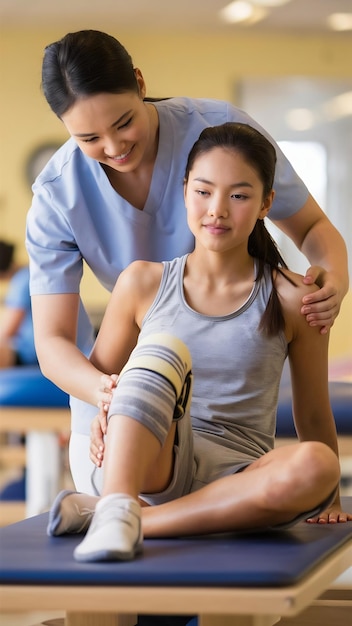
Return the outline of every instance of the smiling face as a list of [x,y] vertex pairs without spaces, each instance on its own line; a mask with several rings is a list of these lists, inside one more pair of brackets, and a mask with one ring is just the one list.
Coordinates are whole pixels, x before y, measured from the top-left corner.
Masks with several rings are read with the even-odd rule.
[[197,244],[201,244],[204,248],[223,252],[239,247],[247,252],[248,238],[256,223],[257,219],[263,219],[267,214],[272,204],[273,192],[267,197],[263,198],[263,184],[257,171],[245,161],[241,153],[234,149],[219,147],[215,147],[208,151],[199,154],[196,158],[191,169],[184,189],[189,227],[196,238]]
[[152,124],[151,110],[144,102],[145,89],[143,79],[139,75],[140,94],[130,91],[117,94],[106,93],[98,94],[79,99],[62,117],[62,121],[70,134],[76,141],[82,151],[88,156],[120,172],[130,172],[136,170],[153,151],[156,134]]

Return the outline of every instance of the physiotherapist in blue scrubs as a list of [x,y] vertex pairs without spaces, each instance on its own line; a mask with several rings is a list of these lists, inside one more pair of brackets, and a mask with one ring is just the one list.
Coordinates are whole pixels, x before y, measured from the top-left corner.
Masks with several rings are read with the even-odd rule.
[[148,101],[143,76],[124,47],[113,37],[98,31],[87,30],[69,34],[45,49],[42,71],[42,87],[49,106],[63,123],[70,137],[51,159],[33,185],[33,201],[28,215],[26,243],[30,259],[30,287],[37,354],[43,374],[71,395],[72,429],[69,458],[76,490],[94,493],[87,479],[92,464],[89,458],[90,424],[98,410],[107,410],[118,372],[101,372],[101,387],[96,389],[96,371],[87,358],[94,339],[91,325],[80,300],[80,285],[85,261],[103,286],[111,292],[120,273],[128,264],[137,259],[156,261],[168,260],[191,251],[194,246],[193,237],[187,225],[183,194],[183,176],[188,152],[203,128],[232,121],[249,124],[265,134],[275,146],[277,154],[276,194],[270,217],[296,244],[312,264],[304,280],[308,283],[317,282],[321,288],[302,301],[302,312],[309,324],[318,326],[323,334],[332,326],[348,288],[347,255],[343,239],[321,210],[272,138],[247,114],[227,102],[182,97]]

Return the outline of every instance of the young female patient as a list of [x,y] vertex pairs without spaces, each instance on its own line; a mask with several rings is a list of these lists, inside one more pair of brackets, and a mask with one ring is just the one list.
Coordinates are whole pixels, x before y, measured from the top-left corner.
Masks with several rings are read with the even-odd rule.
[[[119,276],[90,359],[100,372],[120,372],[109,411],[104,445],[99,437],[99,418],[93,423],[91,457],[97,466],[92,477],[99,497],[66,491],[59,494],[50,511],[48,530],[50,536],[89,530],[73,554],[80,561],[132,559],[142,548],[143,538],[211,533],[249,529],[282,528],[303,519],[319,523],[347,522],[352,516],[342,512],[338,493],[339,467],[335,425],[329,401],[327,373],[328,337],[306,323],[299,306],[302,297],[317,288],[303,285],[301,277],[288,270],[264,224],[274,198],[275,149],[264,136],[248,125],[230,122],[203,130],[189,155],[183,186],[189,226],[196,239],[194,252],[167,263],[134,262]],[[291,369],[294,417],[299,443],[273,450],[278,392],[283,365],[288,354]]]

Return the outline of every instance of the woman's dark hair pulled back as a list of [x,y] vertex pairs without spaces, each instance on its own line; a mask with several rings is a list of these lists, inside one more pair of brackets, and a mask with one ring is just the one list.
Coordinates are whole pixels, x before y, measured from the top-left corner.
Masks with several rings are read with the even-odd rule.
[[[233,122],[228,122],[218,126],[210,127],[204,129],[190,151],[185,171],[185,182],[187,183],[190,173],[198,157],[216,148],[224,148],[240,154],[249,165],[254,168],[263,184],[263,200],[267,197],[273,189],[276,163],[276,152],[274,147],[267,138],[254,128],[246,124]],[[288,267],[266,227],[263,219],[258,219],[248,241],[248,253],[259,260],[258,273],[256,279],[260,280],[263,275],[265,265],[270,265],[273,278],[275,270],[281,273],[291,282],[292,282],[281,270]],[[274,335],[284,329],[285,323],[277,291],[273,279],[273,288],[266,310],[263,315],[259,328],[269,335]]]
[[79,99],[102,93],[122,93],[128,91],[138,92],[138,86],[131,57],[127,51],[117,39],[103,32],[94,30],[84,30],[67,34],[60,40],[49,45],[45,48],[42,68],[42,87],[46,100],[53,111],[59,118]]
[[198,139],[193,146],[189,154],[185,172],[185,180],[188,180],[189,173],[192,168],[195,161],[201,154],[208,152],[214,148],[227,148],[233,151],[240,153],[243,157],[257,172],[263,184],[263,196],[266,197],[271,191],[273,187],[274,181],[276,162],[276,152],[274,146],[258,131],[247,124],[234,122],[228,122],[221,125],[205,128],[201,133]]

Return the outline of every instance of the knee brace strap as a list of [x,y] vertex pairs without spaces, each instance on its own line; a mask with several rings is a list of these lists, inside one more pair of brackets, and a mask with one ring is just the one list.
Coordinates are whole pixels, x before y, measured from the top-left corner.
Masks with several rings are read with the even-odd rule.
[[170,382],[175,391],[176,397],[176,406],[174,416],[174,420],[182,419],[191,396],[192,380],[192,373],[191,371],[192,361],[190,353],[186,345],[178,338],[167,333],[158,333],[147,336],[140,340],[135,348],[132,352],[128,361],[120,373],[120,377],[127,371],[133,369],[142,369],[152,371],[157,373]]

